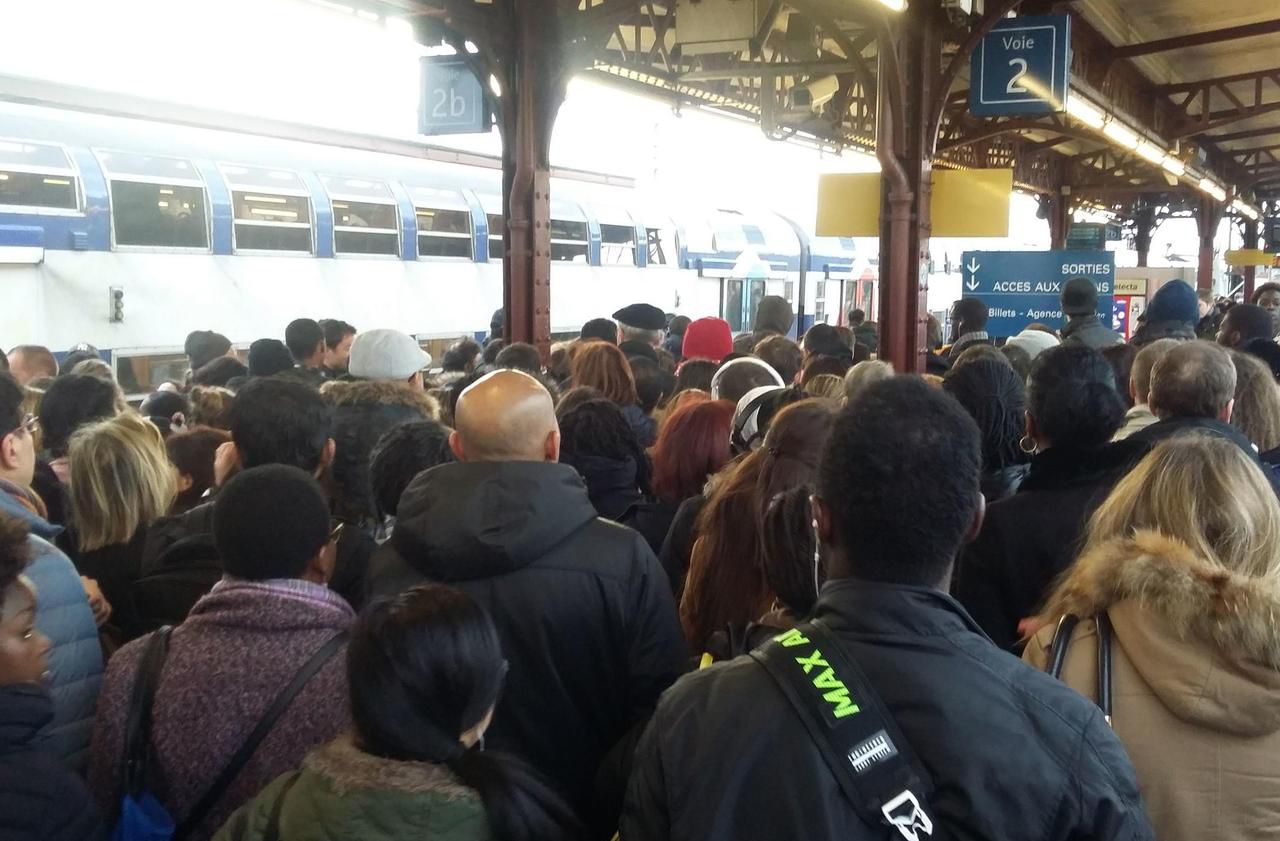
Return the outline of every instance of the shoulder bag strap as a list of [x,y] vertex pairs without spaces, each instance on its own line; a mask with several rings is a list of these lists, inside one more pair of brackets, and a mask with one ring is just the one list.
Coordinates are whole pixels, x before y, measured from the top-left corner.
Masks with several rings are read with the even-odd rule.
[[794,709],[859,817],[870,827],[883,827],[897,833],[893,837],[917,841],[926,836],[934,838],[935,823],[927,796],[933,792],[930,780],[915,758],[913,752],[858,664],[823,626],[816,620],[784,633],[749,654],[765,668]]
[[257,724],[208,789],[177,828],[173,837],[175,841],[183,841],[204,819],[225,793],[227,789],[298,694],[315,675],[347,641],[348,633],[343,631],[330,638],[303,666],[295,675],[292,681],[274,700]]
[[148,641],[139,663],[138,670],[134,680],[126,726],[121,778],[124,792],[137,796],[146,785],[148,771],[153,752],[151,743],[152,709],[161,674],[167,657],[172,628],[166,625],[154,632]]
[[1098,639],[1098,704],[1108,725],[1112,725],[1113,708],[1112,681],[1112,626],[1107,612],[1103,611],[1096,616]]
[[280,841],[280,824],[284,803],[290,791],[297,782],[300,775],[295,773],[284,785],[274,801],[267,826],[262,841]]
[[1077,616],[1069,614],[1061,617],[1050,647],[1050,658],[1045,672],[1055,678],[1060,679],[1070,641],[1079,620]]

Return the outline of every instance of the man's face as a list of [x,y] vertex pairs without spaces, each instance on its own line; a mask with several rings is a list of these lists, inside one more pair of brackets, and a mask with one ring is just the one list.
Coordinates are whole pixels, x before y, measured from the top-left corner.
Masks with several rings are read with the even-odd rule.
[[1259,297],[1257,302],[1259,306],[1271,313],[1274,318],[1280,311],[1280,291],[1268,290]]
[[24,424],[0,437],[0,452],[3,456],[3,466],[7,478],[24,487],[28,487],[33,480],[36,459],[33,432],[34,427]]
[[326,349],[325,358],[325,365],[332,370],[338,371],[347,369],[355,334],[344,335],[336,348]]

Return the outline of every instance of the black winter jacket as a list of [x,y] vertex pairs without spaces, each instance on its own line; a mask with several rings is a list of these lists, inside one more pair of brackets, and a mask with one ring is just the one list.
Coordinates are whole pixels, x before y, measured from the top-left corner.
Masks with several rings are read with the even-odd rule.
[[643,500],[638,484],[638,473],[636,461],[630,458],[620,460],[587,454],[561,452],[561,462],[572,466],[582,478],[586,486],[590,500],[599,516],[615,521],[620,521],[630,508]]
[[674,597],[678,604],[682,595],[685,582],[691,562],[692,550],[697,538],[697,520],[707,503],[707,496],[703,493],[683,501],[677,510],[661,548],[659,555],[660,561],[669,579]]
[[[959,606],[945,594],[933,590],[841,580],[826,584],[816,612],[864,671],[936,786],[931,802],[937,823],[933,837],[969,841],[1076,841],[1130,841],[1153,838],[1130,762],[1097,707],[1060,683],[994,648]],[[688,675],[664,695],[638,749],[620,831],[625,841],[778,841],[782,839],[889,839],[891,829],[865,826],[850,805],[801,721],[764,668],[749,658],[741,658]]]
[[635,531],[598,518],[580,478],[569,465],[525,462],[445,464],[421,473],[404,492],[392,538],[375,553],[370,572],[371,596],[394,595],[428,579],[460,587],[487,608],[497,627],[510,670],[487,740],[490,746],[523,756],[548,777],[597,831],[616,826],[616,816],[598,814],[593,779],[608,751],[636,724],[647,718],[659,696],[682,671],[686,650],[667,580],[648,546]]
[[102,838],[102,831],[95,804],[83,782],[63,765],[56,755],[37,749],[32,745],[40,730],[54,718],[52,698],[44,688],[28,684],[0,688],[0,837],[6,841],[92,841]]
[[1025,479],[1014,495],[990,504],[979,537],[964,550],[952,591],[984,631],[1001,649],[1018,649],[1018,623],[1036,612],[1054,579],[1075,560],[1087,520],[1115,484],[1149,448],[1144,444],[1127,439],[1090,452],[1056,446],[1035,456]]
[[634,529],[642,535],[655,554],[660,553],[681,504],[662,500],[640,501],[631,506],[617,522]]
[[1122,336],[1105,326],[1097,314],[1071,317],[1061,332],[1063,346],[1083,346],[1099,350],[1117,344],[1125,342]]

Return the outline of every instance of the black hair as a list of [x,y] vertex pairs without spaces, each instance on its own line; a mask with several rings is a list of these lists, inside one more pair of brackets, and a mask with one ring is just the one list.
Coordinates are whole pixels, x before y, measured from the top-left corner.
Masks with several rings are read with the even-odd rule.
[[895,584],[938,586],[944,579],[973,522],[980,498],[981,445],[979,432],[971,417],[954,398],[917,377],[901,376],[874,383],[837,419],[825,451],[819,474],[819,495],[831,514],[835,543],[843,549],[849,574],[856,578]]
[[251,343],[248,353],[248,372],[251,377],[267,377],[291,370],[294,366],[294,356],[282,341],[271,338],[262,338]]
[[687,390],[699,390],[710,392],[712,380],[720,365],[714,361],[703,359],[692,359],[684,362],[680,367],[676,377],[675,393]]
[[966,297],[957,302],[954,306],[952,314],[957,327],[962,326],[970,331],[981,331],[986,328],[989,317],[989,308],[981,299],[973,297]]
[[658,362],[642,357],[630,357],[628,361],[634,377],[640,407],[646,415],[656,410],[675,390],[676,380],[674,376],[663,369]]
[[1115,381],[1116,390],[1126,410],[1132,408],[1134,404],[1129,392],[1129,386],[1132,375],[1133,366],[1139,351],[1136,346],[1129,344],[1115,344],[1099,350],[1112,367]]
[[26,397],[25,391],[12,375],[5,372],[0,372],[0,437],[7,435],[17,429],[24,419],[23,408]]
[[721,366],[714,381],[716,390],[712,398],[727,400],[736,405],[745,395],[758,387],[779,387],[780,377],[766,362],[752,358],[754,362],[741,364],[727,363]]
[[1250,300],[1250,304],[1257,304],[1263,294],[1270,292],[1276,292],[1280,293],[1280,283],[1273,282],[1269,282],[1257,286]]
[[454,459],[449,443],[450,429],[437,421],[421,420],[398,425],[385,432],[379,439],[371,452],[369,474],[376,512],[380,518],[396,515],[400,498],[412,480],[421,472]]
[[482,363],[486,365],[493,365],[501,352],[507,345],[506,341],[502,339],[493,339],[484,346],[482,357]]
[[117,388],[111,383],[90,375],[80,374],[68,374],[55,379],[46,392],[39,410],[40,425],[43,431],[43,443],[46,450],[55,458],[66,456],[71,435],[82,426],[93,421],[113,417],[116,413]]
[[1270,339],[1255,339],[1242,346],[1241,350],[1260,359],[1268,365],[1274,377],[1280,380],[1280,345]]
[[853,359],[853,348],[841,336],[836,327],[824,323],[820,323],[815,325],[806,332],[803,342],[803,348],[809,355],[821,355]]
[[191,404],[186,396],[174,391],[157,391],[147,396],[140,405],[138,410],[141,415],[151,421],[161,432],[164,437],[168,438],[172,431],[174,418],[178,415],[182,415],[184,420],[191,415]]
[[667,327],[669,336],[683,336],[692,321],[688,316],[676,315],[670,321]]
[[447,372],[466,372],[469,365],[474,368],[477,358],[483,354],[484,350],[478,342],[469,338],[463,338],[449,346],[442,357],[442,369]]
[[226,387],[229,382],[234,379],[248,376],[249,368],[235,358],[221,355],[192,373],[192,385]]
[[213,510],[213,534],[223,570],[233,577],[256,581],[299,578],[329,538],[330,528],[329,510],[319,484],[314,478],[298,468],[281,464],[270,464],[245,470],[232,477],[219,492]]
[[478,370],[470,373],[456,380],[448,385],[445,390],[447,400],[448,418],[455,419],[458,402],[463,391],[486,375]]
[[952,369],[944,381],[943,389],[956,398],[976,422],[982,439],[983,470],[988,472],[1000,470],[1021,462],[1024,457],[1018,444],[1024,433],[1024,418],[1026,407],[1025,385],[1007,362],[984,358]]
[[1047,349],[1038,355],[1032,368],[1027,391],[1027,410],[1041,435],[1054,447],[1100,448],[1111,440],[1123,421],[1125,409],[1117,391],[1112,366],[1099,351],[1083,346],[1060,346]]
[[1241,304],[1231,307],[1223,318],[1224,325],[1229,320],[1232,329],[1240,333],[1241,339],[1241,345],[1256,339],[1273,340],[1277,331],[1270,312],[1255,304]]
[[31,548],[29,540],[29,527],[23,520],[8,514],[0,513],[0,600],[23,572],[31,560]]
[[616,345],[618,340],[618,329],[616,324],[613,320],[605,318],[595,318],[586,322],[580,330],[579,339],[599,339]]
[[300,383],[282,379],[267,378],[250,381],[237,395],[229,411],[229,427],[243,467],[250,468],[270,464],[291,465],[313,475],[320,466],[327,443],[331,436],[333,419],[331,409],[316,390]]
[[541,357],[536,347],[530,344],[522,342],[517,342],[506,346],[496,355],[494,363],[498,368],[518,370],[540,376],[542,372],[542,366]]
[[327,348],[331,350],[336,349],[346,337],[357,333],[356,327],[340,319],[322,319],[317,323],[323,332],[324,340]]
[[650,466],[648,457],[622,411],[615,403],[606,399],[590,399],[575,406],[559,415],[561,438],[561,462],[575,465],[575,459],[584,456],[594,456],[614,461],[623,462],[629,459],[636,465],[636,484],[645,495],[649,493]]
[[59,367],[59,376],[67,376],[78,364],[87,360],[101,360],[101,356],[96,352],[88,350],[76,350],[67,354],[63,359]]
[[859,308],[848,311],[848,323],[859,325],[865,321],[866,316],[865,311]]
[[299,364],[323,350],[326,342],[325,332],[317,321],[307,318],[301,318],[293,321],[286,327],[284,342],[293,360]]
[[574,814],[524,762],[498,752],[465,748],[459,738],[479,723],[499,699],[507,666],[493,621],[470,596],[441,584],[422,584],[390,600],[375,601],[355,623],[346,655],[351,709],[358,747],[368,754],[397,761],[434,763],[447,766],[463,785],[479,792],[495,841],[545,841],[580,838],[583,832]]
[[[765,578],[778,600],[797,618],[805,617],[812,611],[817,599],[814,577],[815,534],[812,525],[812,513],[810,503],[811,487],[804,485],[788,489],[771,500],[766,500],[761,535]],[[825,576],[825,567],[820,562],[817,573],[818,587]]]
[[558,421],[571,411],[586,402],[596,400],[606,400],[605,396],[600,390],[590,386],[577,386],[567,390],[557,398],[555,409]]
[[1025,383],[1030,373],[1033,361],[1029,352],[1021,346],[1012,344],[1006,344],[999,349],[1004,356],[1008,363],[1023,383]]

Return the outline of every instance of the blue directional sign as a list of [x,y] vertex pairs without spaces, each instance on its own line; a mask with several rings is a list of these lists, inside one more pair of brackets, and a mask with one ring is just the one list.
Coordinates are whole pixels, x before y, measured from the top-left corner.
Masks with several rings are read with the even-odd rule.
[[990,312],[987,331],[994,339],[1014,336],[1031,323],[1041,323],[1058,329],[1065,323],[1060,298],[1063,283],[1077,277],[1085,277],[1095,282],[1099,292],[1098,312],[1105,325],[1112,324],[1115,268],[1114,252],[1085,251],[988,252],[964,252],[962,270],[964,296],[980,298],[987,304]]
[[419,113],[419,133],[430,136],[457,134],[484,133],[490,129],[491,117],[484,88],[464,59],[457,57],[424,57],[421,61],[421,81]]
[[970,110],[976,116],[996,116],[1056,113],[1065,111],[1070,71],[1070,17],[1065,15],[1019,17],[1003,20],[978,44],[971,57]]

